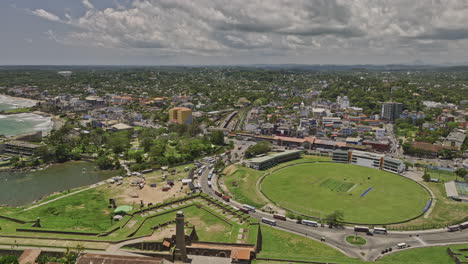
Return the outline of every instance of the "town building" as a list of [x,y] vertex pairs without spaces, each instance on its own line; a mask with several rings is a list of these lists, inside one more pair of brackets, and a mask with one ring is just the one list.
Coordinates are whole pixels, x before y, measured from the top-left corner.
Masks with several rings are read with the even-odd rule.
[[401,173],[407,168],[403,161],[384,156],[386,155],[369,152],[354,150],[346,151],[340,150],[336,150],[332,152],[332,161],[340,163],[348,163],[356,165],[368,167],[388,171],[394,173]]
[[338,104],[340,109],[346,109],[350,107],[350,102],[347,96],[338,96],[337,99],[337,104]]
[[385,152],[389,150],[390,146],[390,142],[387,140],[365,140],[361,143],[364,145],[369,145],[376,151],[381,152]]
[[402,160],[395,159],[388,157],[384,157],[382,167],[382,169],[390,172],[399,173],[403,172],[406,168],[406,166]]
[[356,165],[368,167],[373,168],[381,168],[381,166],[384,155],[369,152],[357,151],[352,151],[351,156],[350,163]]
[[188,108],[182,107],[176,107],[169,110],[169,121],[173,123],[182,124],[192,124],[193,120],[192,115],[192,110]]
[[383,120],[390,121],[394,121],[399,118],[403,111],[403,105],[402,103],[392,102],[384,102],[386,103],[382,103],[381,112],[381,116]]
[[264,170],[272,167],[280,163],[300,158],[302,151],[298,150],[289,150],[291,151],[286,151],[272,154],[261,157],[254,158],[250,160],[247,161],[248,167],[258,170]]
[[334,162],[347,163],[349,162],[350,157],[349,153],[352,153],[350,152],[341,150],[337,150],[332,152],[332,159]]
[[464,141],[465,141],[466,135],[464,131],[456,129],[457,130],[452,131],[445,139],[443,143],[443,146],[447,147],[451,147],[457,149],[458,151],[461,147]]
[[58,71],[57,74],[64,77],[70,77],[72,75],[72,71]]
[[36,144],[32,144],[28,142],[24,141],[16,140],[13,140],[6,142],[1,146],[0,147],[0,152],[4,152],[14,154],[28,155],[28,156],[32,155],[37,148],[41,146],[41,145]]

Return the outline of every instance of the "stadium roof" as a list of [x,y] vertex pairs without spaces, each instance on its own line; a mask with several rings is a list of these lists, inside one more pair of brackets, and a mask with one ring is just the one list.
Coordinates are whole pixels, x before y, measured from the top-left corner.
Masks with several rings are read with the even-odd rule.
[[286,151],[272,154],[265,156],[251,159],[249,162],[254,163],[261,163],[267,161],[271,159],[288,155],[296,153],[300,153],[303,151],[299,150],[290,150]]

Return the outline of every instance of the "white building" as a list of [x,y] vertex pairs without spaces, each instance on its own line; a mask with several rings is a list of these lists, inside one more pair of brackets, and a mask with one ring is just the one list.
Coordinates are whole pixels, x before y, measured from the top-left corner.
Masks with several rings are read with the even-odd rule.
[[346,109],[350,107],[350,102],[347,96],[338,96],[337,99],[337,104],[339,105],[340,109]]
[[385,155],[368,152],[358,151],[352,151],[351,162],[351,164],[367,167],[374,168],[380,168],[384,156]]
[[385,137],[386,130],[383,128],[378,128],[375,130],[375,134],[376,138],[381,138]]
[[375,153],[360,151],[348,151],[336,150],[332,152],[332,161],[342,163],[348,163],[356,165],[388,171],[394,173],[401,173],[407,168],[403,161],[396,159],[391,158],[384,155]]
[[64,77],[70,77],[72,75],[72,71],[60,71],[56,73]]

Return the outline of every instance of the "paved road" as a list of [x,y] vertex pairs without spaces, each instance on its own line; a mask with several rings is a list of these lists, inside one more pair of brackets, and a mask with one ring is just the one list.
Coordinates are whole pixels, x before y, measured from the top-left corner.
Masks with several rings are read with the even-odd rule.
[[[372,261],[382,256],[381,251],[391,247],[394,252],[401,251],[396,249],[396,244],[404,242],[412,247],[409,248],[453,244],[468,243],[468,229],[461,231],[453,232],[449,232],[445,229],[418,231],[391,231],[386,235],[376,234],[370,237],[364,233],[360,233],[367,241],[366,245],[362,246],[354,246],[349,244],[344,240],[347,236],[355,234],[353,227],[338,228],[318,227],[311,227],[299,224],[292,220],[288,219],[287,221],[276,220],[277,228],[294,233],[316,240],[325,239],[325,243],[337,249],[351,257],[358,258],[369,261]],[[208,170],[205,170],[202,175],[198,179],[201,185],[202,191],[208,194],[214,198],[224,202],[222,199],[214,194],[214,190],[217,190],[217,175],[212,178],[212,188],[208,187],[207,181]],[[263,217],[273,219],[271,214],[257,211],[248,213],[250,216],[259,220]],[[242,205],[232,199],[228,204],[240,208]],[[362,252],[366,255],[361,255]]]

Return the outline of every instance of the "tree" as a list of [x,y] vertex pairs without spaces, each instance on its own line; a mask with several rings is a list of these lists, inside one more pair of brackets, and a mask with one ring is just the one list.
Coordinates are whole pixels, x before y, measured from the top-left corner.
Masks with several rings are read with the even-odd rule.
[[56,149],[55,152],[56,160],[59,162],[64,162],[69,160],[70,158],[70,151],[67,146],[63,144],[59,144]]
[[431,179],[430,174],[426,171],[428,170],[425,170],[423,175],[422,177],[424,181],[429,182]]
[[342,211],[336,210],[334,212],[330,214],[325,217],[325,220],[331,227],[336,226],[340,226],[342,221],[343,221],[344,217],[344,213]]
[[221,131],[213,131],[210,136],[210,142],[215,145],[224,145],[224,133]]
[[457,176],[462,177],[462,178],[466,175],[468,174],[468,170],[467,170],[463,168],[458,168],[455,172]]
[[215,170],[222,169],[225,165],[222,159],[219,159],[214,165],[214,168],[217,169]]
[[150,150],[153,145],[153,139],[149,137],[145,137],[141,142],[140,146],[143,147],[145,153],[150,151]]
[[267,141],[263,141],[247,148],[247,149],[245,153],[245,158],[250,158],[257,155],[266,153],[270,151],[271,149],[271,143],[270,143]]
[[100,156],[96,161],[96,163],[100,169],[104,170],[108,170],[114,168],[114,165],[112,160],[107,156]]
[[15,256],[10,255],[8,256],[0,256],[0,264],[18,264],[19,262],[18,263],[18,258]]

